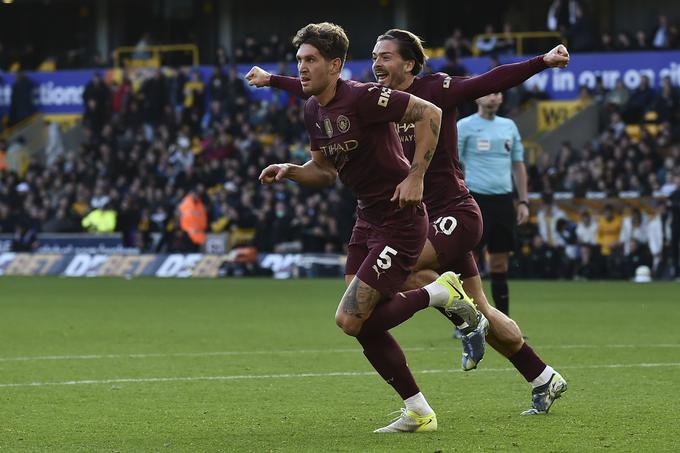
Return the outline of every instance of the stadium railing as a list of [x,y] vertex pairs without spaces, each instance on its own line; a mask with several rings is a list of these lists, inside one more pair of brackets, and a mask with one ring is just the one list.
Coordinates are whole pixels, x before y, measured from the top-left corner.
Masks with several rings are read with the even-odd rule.
[[[198,46],[194,44],[176,44],[172,45],[157,45],[141,47],[132,46],[120,47],[114,50],[113,55],[114,66],[119,68],[123,64],[129,68],[151,67],[156,68],[161,67],[162,62],[161,57],[163,53],[183,52],[191,54],[192,66],[198,66],[200,61]],[[122,59],[122,55],[131,55],[131,58]]]
[[519,32],[505,33],[479,34],[474,37],[472,41],[472,50],[473,56],[481,56],[481,51],[475,46],[479,38],[488,37],[495,37],[498,39],[509,39],[515,41],[515,54],[519,56],[524,54],[525,45],[524,41],[530,39],[538,39],[553,38],[565,45],[567,45],[567,41],[559,32],[539,31],[533,32]]

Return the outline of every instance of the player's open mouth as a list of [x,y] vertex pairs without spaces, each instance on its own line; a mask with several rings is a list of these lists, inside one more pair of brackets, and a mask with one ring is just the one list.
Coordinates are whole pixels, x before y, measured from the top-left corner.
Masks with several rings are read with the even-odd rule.
[[310,78],[305,76],[300,76],[300,81],[302,85],[306,85],[309,84],[310,80]]
[[380,83],[384,82],[388,77],[389,75],[389,73],[383,72],[375,72],[375,76],[377,81]]

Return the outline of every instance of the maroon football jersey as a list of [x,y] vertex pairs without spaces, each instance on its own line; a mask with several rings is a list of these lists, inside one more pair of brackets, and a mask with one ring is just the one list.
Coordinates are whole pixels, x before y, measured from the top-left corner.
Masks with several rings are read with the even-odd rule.
[[[430,102],[442,109],[442,120],[439,139],[435,153],[424,178],[424,191],[423,200],[427,206],[430,218],[435,218],[450,206],[456,204],[469,195],[459,160],[457,145],[457,106],[461,104],[495,92],[500,92],[520,84],[533,75],[547,68],[541,55],[525,61],[498,66],[492,70],[475,77],[451,77],[443,73],[439,73],[422,77],[416,77],[407,92]],[[412,160],[415,153],[415,124],[398,124],[397,128],[406,159]],[[270,83],[272,87],[283,89],[296,95],[305,98],[299,79],[283,76],[272,75]]]
[[305,105],[304,118],[312,150],[322,152],[327,159],[333,163],[342,182],[353,191],[358,200],[358,215],[366,220],[377,222],[395,213],[399,203],[390,201],[396,187],[408,176],[410,165],[404,154],[394,123],[402,119],[411,95],[371,83],[366,84],[353,81],[338,80],[335,97],[325,106],[320,106],[314,97],[309,98]]
[[[542,55],[523,62],[500,66],[484,74],[474,77],[453,77],[440,73],[415,78],[411,86],[405,91],[434,104],[442,109],[442,120],[438,144],[436,150],[424,179],[424,195],[423,200],[427,206],[430,217],[435,218],[449,206],[458,202],[469,195],[460,164],[457,146],[457,106],[461,104],[495,92],[499,92],[513,87],[546,68]],[[398,124],[398,129],[405,155],[411,161],[415,152],[414,124]]]

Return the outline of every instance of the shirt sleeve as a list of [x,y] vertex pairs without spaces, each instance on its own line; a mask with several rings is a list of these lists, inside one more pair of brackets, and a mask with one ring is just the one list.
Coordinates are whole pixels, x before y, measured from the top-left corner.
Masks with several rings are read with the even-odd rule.
[[520,134],[516,125],[513,121],[512,123],[513,133],[513,143],[511,155],[512,162],[524,162],[524,150]]
[[535,74],[547,68],[542,54],[529,60],[517,63],[501,65],[483,74],[472,77],[452,77],[443,79],[443,85],[442,108],[452,108],[464,103],[492,93],[501,92],[521,84]]
[[368,124],[398,122],[403,118],[410,100],[410,94],[395,90],[375,84],[367,84],[355,89],[359,91],[356,100],[356,112],[361,121]]
[[274,88],[280,89],[303,99],[307,99],[311,97],[304,93],[299,79],[294,77],[277,75],[272,74],[270,80],[270,86]]

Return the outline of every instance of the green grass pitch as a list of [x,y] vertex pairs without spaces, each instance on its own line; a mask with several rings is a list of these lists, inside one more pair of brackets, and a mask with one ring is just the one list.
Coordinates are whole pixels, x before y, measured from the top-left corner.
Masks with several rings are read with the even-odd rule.
[[438,415],[439,431],[425,434],[377,435],[370,432],[390,421],[390,412],[400,409],[402,401],[372,370],[355,341],[335,327],[333,315],[344,285],[341,280],[302,280],[286,281],[238,279],[206,280],[19,278],[1,277],[0,282],[0,451],[205,452],[213,451],[406,452],[466,451],[555,452],[579,451],[636,452],[680,451],[680,285],[674,283],[637,284],[622,282],[511,282],[511,311],[533,347],[569,381],[569,389],[547,416],[522,417],[518,414],[529,406],[530,387],[506,360],[490,349],[478,370],[468,373],[459,372],[460,349],[450,336],[450,326],[437,312],[425,310],[393,331],[402,345],[419,385]]

